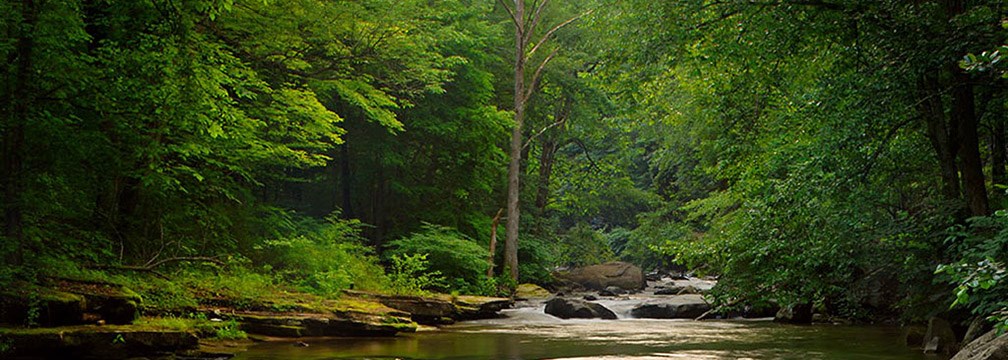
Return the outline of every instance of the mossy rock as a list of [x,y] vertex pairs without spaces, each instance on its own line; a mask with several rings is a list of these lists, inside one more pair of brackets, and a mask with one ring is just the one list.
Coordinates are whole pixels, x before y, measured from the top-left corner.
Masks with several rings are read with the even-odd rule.
[[21,292],[7,292],[0,294],[0,322],[15,325],[57,326],[66,325],[75,325],[83,323],[86,310],[86,299],[81,295],[42,288],[35,288]]
[[0,329],[0,341],[9,345],[7,355],[15,357],[42,358],[81,358],[124,359],[139,356],[148,356],[152,354],[169,354],[196,349],[198,345],[198,338],[191,332],[176,330],[152,329],[141,326],[70,326],[64,327],[25,329]]
[[549,291],[535,284],[525,283],[526,284],[521,284],[516,287],[514,297],[518,299],[542,299],[549,298],[553,295]]

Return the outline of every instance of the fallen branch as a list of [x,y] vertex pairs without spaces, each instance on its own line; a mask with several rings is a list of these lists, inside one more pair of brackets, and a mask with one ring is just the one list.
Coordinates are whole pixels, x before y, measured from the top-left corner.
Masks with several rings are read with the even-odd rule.
[[182,262],[204,262],[213,263],[221,266],[225,266],[225,263],[216,258],[212,257],[192,256],[194,257],[173,257],[151,262],[151,261],[144,265],[114,265],[94,264],[86,266],[86,268],[108,270],[122,270],[127,271],[150,272],[161,277],[168,278],[155,270],[161,266],[169,263]]

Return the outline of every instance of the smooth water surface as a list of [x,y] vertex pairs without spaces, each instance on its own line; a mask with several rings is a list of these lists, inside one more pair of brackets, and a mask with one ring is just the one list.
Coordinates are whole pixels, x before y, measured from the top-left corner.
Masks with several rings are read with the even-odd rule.
[[767,321],[712,321],[624,319],[610,321],[598,320],[561,320],[542,313],[542,307],[505,310],[509,318],[468,322],[434,331],[425,331],[393,338],[346,338],[309,341],[309,347],[298,347],[290,343],[259,343],[235,358],[240,360],[263,359],[563,359],[861,359],[869,360],[940,359],[903,346],[899,329],[889,328],[821,325],[811,326],[780,325]]

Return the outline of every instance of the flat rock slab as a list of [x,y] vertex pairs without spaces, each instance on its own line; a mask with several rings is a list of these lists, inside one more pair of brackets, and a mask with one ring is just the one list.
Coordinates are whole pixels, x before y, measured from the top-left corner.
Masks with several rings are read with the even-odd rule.
[[451,323],[455,321],[494,318],[498,316],[500,311],[513,305],[513,300],[506,298],[460,295],[456,296],[438,294],[427,296],[392,295],[358,292],[346,292],[356,297],[376,301],[387,307],[408,313],[412,320],[424,325],[439,325]]
[[0,341],[9,344],[8,352],[0,357],[51,358],[79,358],[124,359],[140,356],[165,355],[177,354],[198,349],[199,340],[195,334],[180,330],[154,329],[145,326],[127,325],[115,326],[75,326],[29,329],[0,329]]
[[227,315],[241,324],[241,329],[249,333],[277,337],[295,338],[300,337],[335,336],[392,336],[401,332],[415,332],[417,325],[409,319],[407,314],[401,314],[333,313],[329,314],[301,313],[238,312]]

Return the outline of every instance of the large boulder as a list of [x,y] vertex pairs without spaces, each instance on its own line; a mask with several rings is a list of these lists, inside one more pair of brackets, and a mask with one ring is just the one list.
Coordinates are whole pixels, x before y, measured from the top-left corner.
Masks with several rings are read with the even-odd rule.
[[961,349],[951,360],[1008,360],[1008,336],[998,336],[997,330],[992,330],[971,342]]
[[949,355],[957,351],[958,341],[954,331],[950,323],[942,318],[932,317],[929,321],[925,334],[923,343],[925,352],[941,353]]
[[701,295],[682,295],[680,296],[675,296],[660,300],[654,300],[638,305],[631,310],[631,316],[638,318],[669,319],[675,319],[679,318],[688,319],[694,319],[708,312],[711,308],[710,304],[705,301]]
[[611,310],[599,304],[578,299],[558,298],[550,299],[546,304],[545,313],[564,319],[577,318],[591,319],[598,318],[610,320],[618,318]]
[[629,291],[635,291],[643,289],[646,284],[643,272],[640,268],[632,264],[621,262],[612,262],[604,264],[594,265],[574,269],[566,273],[556,274],[559,278],[576,283],[586,288],[597,290],[604,290],[608,287],[613,286]]

